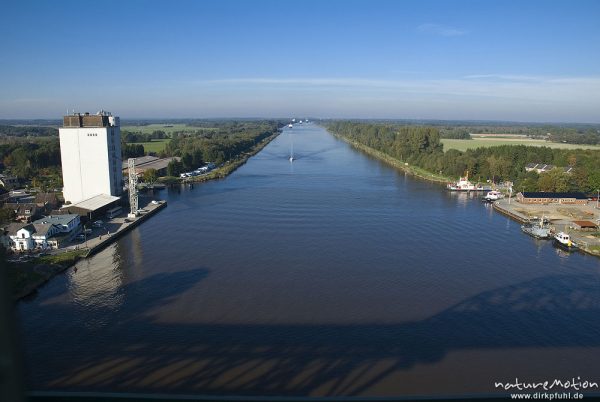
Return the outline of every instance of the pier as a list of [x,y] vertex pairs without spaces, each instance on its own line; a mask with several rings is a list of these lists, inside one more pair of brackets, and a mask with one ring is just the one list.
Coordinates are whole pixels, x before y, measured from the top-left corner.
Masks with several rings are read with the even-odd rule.
[[548,219],[554,232],[564,232],[568,233],[579,247],[581,251],[591,255],[600,256],[600,239],[588,231],[575,230],[573,221],[578,220],[587,220],[598,222],[600,217],[600,211],[594,207],[594,204],[590,203],[586,205],[562,204],[557,203],[539,204],[524,204],[517,202],[514,198],[511,200],[505,198],[494,202],[493,205],[494,210],[520,223],[524,223],[539,220],[542,216]]
[[134,218],[119,217],[112,219],[108,225],[111,227],[117,226],[118,228],[113,232],[106,235],[101,235],[87,240],[85,244],[88,249],[88,253],[84,256],[87,258],[93,255],[103,249],[129,231],[136,227],[149,218],[154,215],[167,206],[167,202],[162,200],[155,204],[149,199],[147,203],[141,210],[142,211],[138,217]]

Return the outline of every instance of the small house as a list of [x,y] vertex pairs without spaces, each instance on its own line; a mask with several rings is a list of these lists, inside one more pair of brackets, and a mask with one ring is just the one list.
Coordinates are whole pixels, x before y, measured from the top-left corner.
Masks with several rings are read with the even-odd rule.
[[580,192],[519,192],[517,195],[517,201],[524,204],[548,204],[552,203],[565,204],[587,204],[588,200],[587,196]]
[[584,220],[578,220],[572,222],[572,227],[577,230],[584,231],[596,231],[598,227],[597,225],[590,221]]

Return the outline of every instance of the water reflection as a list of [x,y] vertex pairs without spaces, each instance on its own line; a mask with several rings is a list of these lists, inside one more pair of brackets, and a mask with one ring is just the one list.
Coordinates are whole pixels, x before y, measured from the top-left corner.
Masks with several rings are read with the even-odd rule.
[[73,270],[69,271],[70,292],[74,302],[82,307],[99,308],[97,307],[106,308],[112,311],[117,311],[123,302],[123,294],[121,290],[123,283],[123,270],[116,268],[115,263],[120,261],[121,255],[118,251],[118,243],[114,243],[100,253],[98,261],[85,260],[77,264],[77,270]]

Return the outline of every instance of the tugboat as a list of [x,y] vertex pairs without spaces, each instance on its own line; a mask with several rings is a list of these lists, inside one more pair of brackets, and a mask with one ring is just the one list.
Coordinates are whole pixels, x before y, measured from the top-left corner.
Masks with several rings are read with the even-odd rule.
[[566,251],[572,251],[577,249],[578,248],[577,244],[572,241],[569,234],[562,232],[558,232],[554,237],[554,245]]
[[525,233],[537,239],[548,239],[553,238],[551,234],[550,229],[546,224],[547,220],[542,216],[539,223],[534,225],[530,224],[526,224],[521,226],[521,230]]

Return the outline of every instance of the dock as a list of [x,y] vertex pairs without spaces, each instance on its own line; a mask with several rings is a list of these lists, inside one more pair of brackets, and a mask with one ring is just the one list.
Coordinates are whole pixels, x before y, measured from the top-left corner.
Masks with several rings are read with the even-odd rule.
[[87,258],[95,254],[103,249],[113,242],[119,239],[123,235],[136,227],[163,209],[167,207],[167,202],[163,200],[156,204],[149,202],[142,210],[147,212],[141,213],[137,218],[116,218],[112,225],[119,225],[118,229],[112,233],[87,240],[86,244],[87,244],[88,251],[84,258]]
[[[508,202],[503,198],[504,203],[500,200],[493,202],[493,208],[500,213],[520,223],[526,223],[530,221],[530,218],[508,207]],[[514,199],[513,202],[517,202]]]
[[534,220],[538,220],[543,216],[549,219],[551,227],[557,232],[561,231],[569,233],[574,241],[580,246],[579,250],[590,255],[600,256],[600,238],[595,236],[591,233],[573,229],[573,220],[582,219],[596,221],[600,218],[600,210],[596,209],[592,203],[585,205],[557,204],[522,204],[513,199],[509,201],[505,198],[494,202],[493,205],[494,210],[520,223],[526,223]]

